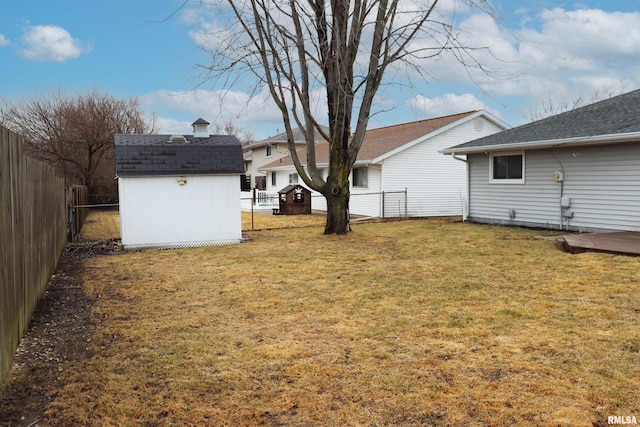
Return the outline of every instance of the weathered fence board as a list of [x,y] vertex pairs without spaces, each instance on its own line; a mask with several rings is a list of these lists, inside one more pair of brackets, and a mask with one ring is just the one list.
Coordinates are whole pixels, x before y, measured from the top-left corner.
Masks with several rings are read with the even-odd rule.
[[0,126],[0,332],[0,382],[4,379],[9,369],[20,338],[27,328],[31,316],[39,300],[44,294],[49,278],[54,271],[66,241],[66,218],[64,180],[56,176],[53,167],[22,154],[21,137]]
[[69,206],[68,218],[70,231],[69,229],[69,241],[74,241],[75,239],[80,233],[85,222],[88,211],[84,206],[88,205],[89,200],[87,187],[79,185],[72,186],[68,195],[71,199]]

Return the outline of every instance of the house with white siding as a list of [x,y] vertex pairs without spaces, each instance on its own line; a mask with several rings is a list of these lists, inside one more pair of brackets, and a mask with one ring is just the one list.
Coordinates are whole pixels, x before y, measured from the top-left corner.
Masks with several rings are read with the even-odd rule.
[[[283,132],[253,143],[245,147],[243,155],[244,156],[245,174],[250,178],[250,187],[265,191],[266,185],[266,175],[259,170],[264,165],[285,157],[289,154],[287,133]],[[304,147],[306,143],[303,132],[298,127],[292,130],[293,136],[293,141],[296,146]],[[323,139],[317,129],[314,136],[317,143]],[[328,132],[328,128],[323,127],[324,132]]]
[[447,148],[441,152],[463,160],[469,175],[469,220],[483,223],[515,225],[590,232],[618,230],[623,231],[640,230],[640,90],[631,92],[482,138]]
[[[368,130],[352,171],[350,194],[350,214],[368,217],[389,217],[406,216],[419,217],[464,215],[466,203],[467,179],[465,164],[448,156],[443,156],[439,151],[450,146],[499,132],[509,127],[501,121],[486,111],[471,111],[463,113]],[[286,156],[259,169],[267,176],[266,184],[267,192],[276,194],[281,189],[291,184],[305,185],[297,175],[290,156]],[[328,142],[323,141],[316,144],[316,165],[327,175],[329,152]],[[326,211],[325,198],[313,191],[312,196],[312,210]],[[307,159],[306,150],[302,149],[297,151],[300,159]]]
[[241,242],[240,176],[244,169],[241,144],[235,136],[225,135],[210,135],[207,121],[200,119],[193,123],[194,135],[178,135],[116,134],[115,139],[116,171],[118,182],[120,206],[121,239],[125,249],[153,247],[159,248],[199,246],[235,243]]

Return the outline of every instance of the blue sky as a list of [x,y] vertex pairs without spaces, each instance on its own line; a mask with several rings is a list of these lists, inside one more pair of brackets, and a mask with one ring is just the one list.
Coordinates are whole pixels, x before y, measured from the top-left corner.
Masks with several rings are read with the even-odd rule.
[[[190,123],[200,116],[215,124],[230,120],[238,127],[261,139],[282,131],[281,117],[262,92],[245,94],[246,87],[225,87],[222,81],[204,81],[198,64],[208,64],[209,56],[202,48],[200,35],[215,19],[203,2],[193,1],[181,7],[183,0],[0,0],[0,97],[11,102],[59,91],[68,95],[96,90],[122,98],[137,97],[149,118],[154,117],[159,133],[187,133],[191,131]],[[427,81],[413,78],[411,85],[386,85],[375,100],[386,111],[371,118],[370,128],[477,109],[486,109],[513,126],[527,122],[538,104],[552,99],[555,104],[580,97],[588,100],[595,94],[616,94],[640,88],[640,0],[592,0],[574,1],[492,0],[497,16],[490,16],[461,10],[459,21],[463,36],[482,46],[490,46],[496,59],[483,58],[487,66],[496,71],[494,78],[472,71],[468,73],[444,59],[424,65],[432,79]],[[220,95],[223,89],[229,89],[222,101]]]

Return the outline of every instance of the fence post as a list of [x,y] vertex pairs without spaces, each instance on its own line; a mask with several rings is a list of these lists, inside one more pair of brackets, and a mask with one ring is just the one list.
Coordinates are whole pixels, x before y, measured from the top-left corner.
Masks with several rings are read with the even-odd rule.
[[405,194],[405,206],[404,217],[407,218],[408,216],[408,196],[407,187],[405,187],[404,196]]
[[68,207],[69,228],[70,236],[70,242],[76,241],[75,240],[75,223],[74,212],[74,208],[73,204],[69,204]]
[[385,193],[386,192],[382,191],[382,216],[381,214],[382,219],[385,219]]

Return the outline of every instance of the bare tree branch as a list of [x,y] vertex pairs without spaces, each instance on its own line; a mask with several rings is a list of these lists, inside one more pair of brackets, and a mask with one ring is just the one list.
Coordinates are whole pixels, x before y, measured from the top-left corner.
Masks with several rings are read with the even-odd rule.
[[68,179],[70,183],[87,185],[91,194],[117,194],[117,187],[113,178],[115,174],[114,151],[114,134],[119,133],[145,133],[147,128],[143,114],[138,105],[137,100],[122,100],[95,91],[66,98],[59,92],[33,98],[29,98],[13,103],[5,101],[0,109],[0,121],[6,127],[23,136],[25,152],[34,157],[52,164],[60,175]]
[[[325,233],[346,233],[349,229],[348,207],[350,174],[362,145],[376,94],[383,83],[385,74],[392,65],[403,64],[425,76],[418,62],[449,53],[465,66],[483,69],[483,64],[475,59],[472,51],[455,32],[455,14],[439,13],[441,2],[434,0],[414,1],[384,0],[227,0],[215,10],[222,16],[231,11],[231,17],[219,19],[218,23],[227,22],[225,30],[218,31],[208,45],[212,56],[211,72],[227,79],[229,74],[249,72],[255,76],[257,84],[266,84],[275,103],[281,113],[289,143],[289,151],[297,172],[306,185],[324,195],[328,209]],[[318,132],[330,143],[328,173],[324,179],[317,161],[315,138]],[[325,132],[319,124],[324,121],[314,113],[318,95],[321,91],[325,99],[329,131]],[[296,126],[304,132],[306,144],[306,159],[299,159],[293,139],[293,130]],[[486,11],[489,6],[485,0],[463,0],[470,7]]]

